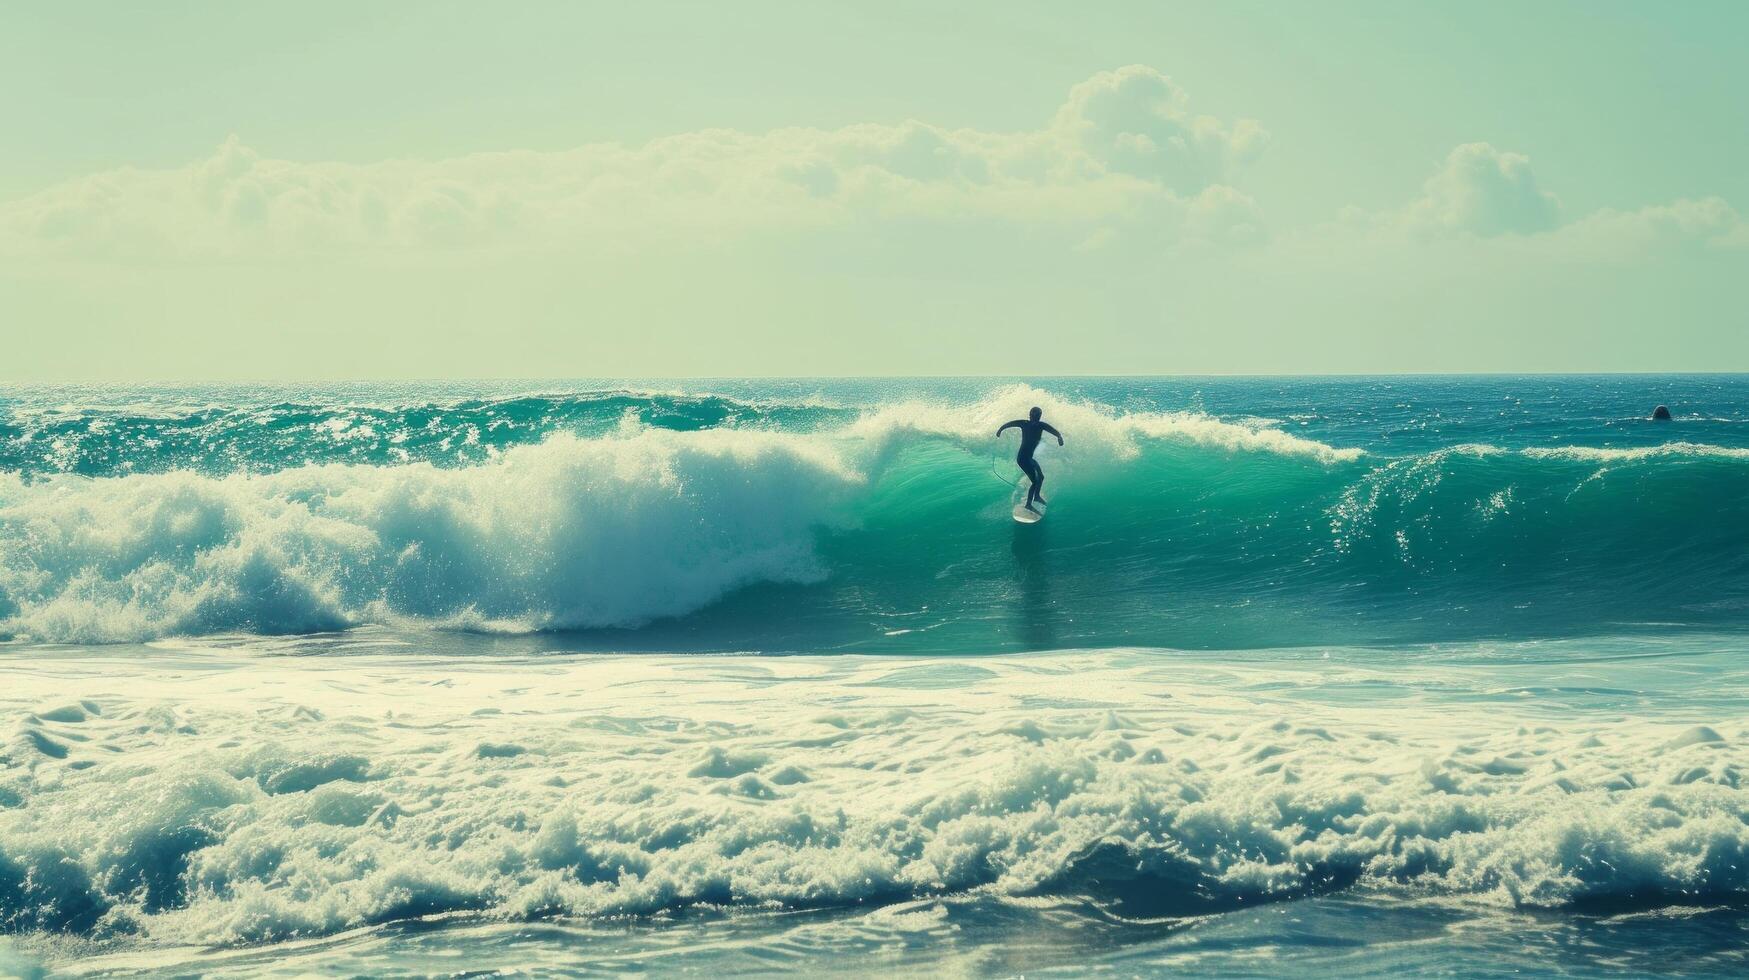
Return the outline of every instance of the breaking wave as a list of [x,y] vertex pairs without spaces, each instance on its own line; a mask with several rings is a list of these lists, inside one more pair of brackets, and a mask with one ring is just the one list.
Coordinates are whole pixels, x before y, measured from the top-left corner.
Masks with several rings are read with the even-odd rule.
[[[280,941],[444,913],[511,919],[645,915],[696,909],[824,909],[943,899],[1069,899],[1127,919],[1192,916],[1337,892],[1471,900],[1504,909],[1734,902],[1749,894],[1749,833],[1742,720],[1725,710],[1714,725],[1567,714],[1555,725],[1510,691],[1440,703],[1435,724],[1410,685],[1364,675],[1396,700],[1334,709],[1309,702],[1236,711],[1230,675],[1153,656],[1113,652],[980,661],[989,667],[887,658],[808,658],[783,664],[781,681],[745,658],[591,658],[473,669],[452,685],[453,665],[427,661],[421,673],[335,671],[294,659],[121,678],[100,663],[68,664],[27,679],[29,697],[76,689],[81,699],[39,702],[0,752],[12,765],[0,778],[0,930],[177,945]],[[1276,663],[1265,673],[1271,690],[1318,683],[1319,667]],[[1553,699],[1609,697],[1571,690]]]
[[[1599,622],[1740,624],[1749,610],[1749,451],[1682,442],[1644,449],[1502,449],[1474,444],[1391,458],[1302,438],[1262,420],[1231,422],[1196,413],[1131,412],[1015,386],[967,403],[915,401],[868,413],[822,403],[756,405],[713,396],[602,395],[387,409],[200,409],[157,414],[66,412],[12,419],[12,470],[0,476],[0,633],[21,640],[98,643],[229,632],[300,633],[384,623],[500,632],[605,631],[602,642],[628,648],[945,650],[1136,644],[1195,647],[1429,639],[1483,633],[1571,632]],[[1043,404],[1070,440],[1042,453],[1057,516],[1034,529],[1006,520],[1012,448],[990,433],[1031,404]]]

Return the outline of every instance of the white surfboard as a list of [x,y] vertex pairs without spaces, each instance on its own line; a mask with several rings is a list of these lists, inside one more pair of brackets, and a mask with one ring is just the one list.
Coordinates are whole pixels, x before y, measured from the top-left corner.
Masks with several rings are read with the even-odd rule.
[[1028,509],[1023,502],[1014,505],[1012,513],[1013,518],[1016,522],[1024,524],[1034,524],[1043,520],[1047,506],[1044,502],[1036,502],[1033,509]]

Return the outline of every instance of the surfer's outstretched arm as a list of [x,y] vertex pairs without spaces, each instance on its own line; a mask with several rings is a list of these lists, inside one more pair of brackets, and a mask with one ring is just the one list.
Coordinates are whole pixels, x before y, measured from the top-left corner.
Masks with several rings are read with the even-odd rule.
[[1043,429],[1056,437],[1060,446],[1063,445],[1063,437],[1056,429],[1049,424],[1040,422],[1040,424]]
[[1023,427],[1027,420],[1013,420],[1002,425],[997,431],[996,435],[1000,437],[1007,429],[1015,427]]

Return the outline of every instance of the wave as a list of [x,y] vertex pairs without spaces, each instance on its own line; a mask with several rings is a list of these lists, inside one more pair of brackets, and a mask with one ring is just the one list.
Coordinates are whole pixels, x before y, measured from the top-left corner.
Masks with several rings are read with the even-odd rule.
[[[1490,631],[1565,631],[1630,621],[1743,623],[1749,612],[1749,452],[1685,443],[1635,450],[1456,447],[1392,459],[1300,437],[1255,419],[1240,424],[1193,413],[1125,412],[1016,385],[970,403],[912,401],[861,414],[814,405],[766,406],[759,421],[727,425],[703,417],[752,411],[713,397],[690,403],[684,427],[608,396],[588,402],[601,423],[588,433],[552,432],[461,462],[312,463],[89,476],[21,471],[0,477],[0,632],[18,640],[103,643],[222,632],[299,633],[382,623],[502,632],[613,631],[603,644],[681,649],[991,649],[1083,645],[1223,646],[1423,639]],[[1071,435],[1042,454],[1057,515],[1029,535],[1006,520],[1009,453],[990,433],[1037,403]],[[518,403],[465,407],[466,412],[540,417],[551,408]],[[431,425],[400,409],[397,431]],[[785,425],[770,412],[805,413]]]
[[[1226,665],[1175,668],[1154,657],[1112,653],[995,661],[974,669],[890,659],[771,661],[589,658],[491,668],[428,660],[416,671],[333,671],[306,661],[256,661],[218,670],[136,671],[72,660],[26,679],[30,695],[59,697],[22,712],[0,783],[0,930],[167,944],[234,944],[293,939],[447,912],[512,920],[664,914],[690,909],[819,909],[972,897],[1071,900],[1125,919],[1193,916],[1332,893],[1467,901],[1503,909],[1739,902],[1749,891],[1742,723],[1721,701],[1711,725],[1619,714],[1560,716],[1504,691],[1453,697],[1429,707],[1421,677],[1406,684],[1353,670],[1374,692],[1351,707],[1234,698],[1250,687]],[[1261,670],[1275,692],[1321,669]]]

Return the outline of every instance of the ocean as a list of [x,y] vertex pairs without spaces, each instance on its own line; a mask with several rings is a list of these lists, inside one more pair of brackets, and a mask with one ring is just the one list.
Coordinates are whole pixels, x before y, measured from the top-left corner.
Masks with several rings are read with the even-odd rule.
[[[1741,975],[1749,963],[1749,375],[1506,377],[632,380],[0,389],[0,975],[396,975],[853,972],[904,975]],[[1035,405],[1066,437],[1040,448],[1050,517],[1030,527],[1014,522],[1016,434],[994,432]]]

